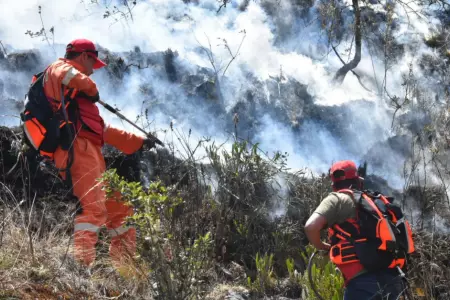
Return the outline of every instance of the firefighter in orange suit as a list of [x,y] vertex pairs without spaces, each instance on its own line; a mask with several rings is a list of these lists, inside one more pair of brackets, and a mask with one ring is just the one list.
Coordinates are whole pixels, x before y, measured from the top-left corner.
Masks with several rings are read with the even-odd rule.
[[[44,90],[46,97],[54,103],[59,103],[63,95],[71,97],[71,106],[75,105],[77,109],[71,109],[69,115],[69,121],[73,124],[74,134],[72,146],[73,156],[70,171],[73,193],[78,199],[81,205],[81,212],[76,215],[74,227],[74,258],[89,267],[94,261],[96,256],[95,246],[98,238],[97,234],[101,226],[105,225],[112,238],[109,253],[115,267],[120,267],[124,261],[133,256],[136,246],[136,232],[134,228],[125,226],[125,217],[132,215],[132,208],[115,199],[106,199],[102,184],[98,181],[105,169],[105,162],[101,150],[104,143],[114,146],[126,154],[131,154],[137,151],[145,144],[152,147],[152,141],[104,124],[96,104],[99,99],[99,93],[95,82],[89,77],[94,71],[107,65],[98,58],[98,52],[91,41],[84,39],[77,39],[67,45],[65,57],[57,60],[45,70],[44,79]],[[70,152],[59,147],[53,155],[56,168],[63,169],[67,167]],[[66,178],[66,171],[61,171],[61,177]]]

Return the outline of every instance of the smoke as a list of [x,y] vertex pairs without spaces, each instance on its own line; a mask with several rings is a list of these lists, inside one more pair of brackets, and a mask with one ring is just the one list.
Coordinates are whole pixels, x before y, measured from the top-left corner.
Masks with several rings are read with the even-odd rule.
[[272,206],[272,209],[269,217],[273,220],[278,217],[282,216],[286,214],[287,210],[288,203],[287,203],[286,199],[288,199],[289,194],[289,190],[287,181],[284,175],[278,174],[271,180],[273,181],[270,183],[271,189],[276,192],[272,196],[271,202]]
[[[341,86],[336,86],[331,79],[342,63],[330,49],[318,16],[320,1],[301,11],[289,1],[251,1],[245,11],[241,11],[239,2],[234,1],[217,13],[218,5],[217,0],[208,0],[185,4],[179,0],[138,1],[132,12],[132,17],[122,18],[119,14],[103,19],[106,10],[112,12],[114,3],[126,12],[119,1],[113,1],[107,9],[104,1],[34,0],[0,0],[1,7],[9,7],[0,11],[0,39],[9,52],[38,49],[44,65],[63,55],[65,45],[71,40],[82,37],[90,39],[112,52],[130,55],[130,51],[138,47],[142,53],[163,51],[170,48],[179,55],[173,60],[183,83],[168,81],[163,67],[156,65],[140,70],[132,67],[124,74],[123,83],[114,82],[106,70],[100,70],[92,76],[99,86],[101,97],[141,125],[156,132],[162,140],[172,142],[181,150],[179,135],[183,135],[194,144],[205,136],[221,142],[226,141],[233,126],[231,114],[239,103],[256,106],[254,116],[245,111],[237,111],[241,119],[246,119],[251,125],[249,130],[252,142],[259,142],[261,148],[269,153],[277,151],[288,152],[288,166],[293,169],[307,167],[317,172],[325,172],[332,162],[342,159],[353,159],[359,162],[372,147],[396,135],[391,129],[392,112],[388,107],[385,89],[394,94],[402,94],[402,74],[412,66],[420,76],[415,60],[427,50],[422,41],[431,28],[439,24],[432,16],[424,20],[411,13],[407,16],[402,8],[397,7],[394,13],[396,42],[402,45],[403,51],[385,73],[385,63],[375,50],[364,43],[361,63],[355,68],[371,91],[366,90],[350,72]],[[32,74],[23,70],[11,71],[0,70],[0,99],[5,115],[17,115],[18,111],[11,99],[22,100]],[[204,67],[209,70],[201,76],[214,81],[213,67],[219,70],[222,103],[187,95],[188,74],[198,74]],[[388,176],[400,187],[404,157],[396,153],[388,165],[375,166],[373,170]],[[308,102],[290,89],[293,80],[302,85],[312,102],[313,109],[293,108],[300,101]],[[54,27],[54,35],[45,40],[24,35],[27,30],[40,31],[41,16],[47,30]],[[102,114],[107,122],[137,133],[135,129],[102,109]],[[353,44],[349,39],[336,48],[341,54]],[[18,125],[17,118],[5,117],[0,122],[7,125]],[[343,15],[343,25],[351,26],[352,14]],[[231,62],[224,78],[220,77],[242,43],[239,53]],[[277,93],[270,89],[274,77],[278,79]],[[380,160],[390,154],[373,152]],[[250,93],[257,96],[251,104],[246,96]],[[196,154],[200,158],[206,154],[200,149]],[[288,112],[276,115],[275,110]],[[38,15],[38,5],[43,9]],[[145,120],[146,109],[149,121]],[[171,123],[176,133],[170,129]]]

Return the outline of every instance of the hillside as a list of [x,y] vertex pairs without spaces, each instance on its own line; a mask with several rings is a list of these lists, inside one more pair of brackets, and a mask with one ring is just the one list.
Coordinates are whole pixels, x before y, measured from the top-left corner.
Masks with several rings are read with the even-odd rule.
[[[206,0],[130,1],[49,1],[39,6],[32,0],[19,4],[6,0],[15,14],[0,11],[0,185],[0,299],[316,299],[307,280],[307,259],[311,253],[303,228],[310,214],[331,189],[326,174],[331,163],[343,159],[352,159],[359,163],[368,162],[369,172],[365,182],[366,187],[392,195],[401,204],[414,228],[417,251],[411,258],[407,274],[414,299],[448,299],[450,295],[450,202],[448,194],[450,179],[449,153],[450,47],[450,7],[446,1],[299,1],[295,0],[227,1]],[[138,256],[128,275],[120,276],[111,266],[108,256],[108,237],[103,229],[98,247],[99,256],[94,266],[89,272],[75,264],[70,253],[76,202],[69,197],[53,166],[20,155],[21,132],[18,118],[31,77],[63,54],[67,41],[81,37],[91,38],[99,45],[101,58],[109,65],[93,74],[102,98],[145,129],[155,133],[168,146],[127,156],[108,146],[103,150],[109,170],[105,178],[123,185],[128,195],[137,195],[136,186],[128,182],[139,182],[144,188],[140,200],[128,196],[139,217],[133,221],[138,226]],[[324,258],[318,258],[316,280],[322,295],[329,299],[342,293],[340,276]],[[101,107],[102,116],[107,123],[133,131],[131,127]]]

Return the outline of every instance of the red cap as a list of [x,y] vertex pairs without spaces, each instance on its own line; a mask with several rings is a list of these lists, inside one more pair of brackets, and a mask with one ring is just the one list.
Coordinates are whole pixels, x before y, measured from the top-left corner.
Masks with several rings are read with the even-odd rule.
[[359,178],[356,164],[352,161],[348,160],[342,160],[344,161],[339,161],[333,164],[330,170],[330,173],[331,179],[333,183],[348,179],[350,179]]
[[93,42],[89,40],[85,39],[76,39],[69,43],[66,48],[66,52],[85,52],[90,56],[96,60],[96,62],[93,67],[94,69],[98,69],[103,67],[107,65],[106,64],[98,58],[98,52]]

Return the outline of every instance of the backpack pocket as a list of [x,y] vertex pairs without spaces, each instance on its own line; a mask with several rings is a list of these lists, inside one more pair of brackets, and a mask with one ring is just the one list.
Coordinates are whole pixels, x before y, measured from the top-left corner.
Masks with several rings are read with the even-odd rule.
[[380,250],[378,248],[380,243],[379,240],[368,240],[361,242],[355,242],[354,246],[356,254],[360,262],[366,270],[371,271],[375,271],[384,269],[388,268],[391,263],[393,259],[393,254],[389,252]]
[[391,226],[391,224],[388,219],[384,218],[383,219],[379,219],[377,224],[376,231],[376,237],[380,239],[381,243],[378,249],[386,251],[395,251],[396,245],[396,240],[394,230],[396,230],[395,226]]
[[25,134],[27,138],[26,140],[35,150],[39,150],[42,143],[44,141],[47,130],[45,128],[36,118],[32,117],[33,118],[27,118],[24,123],[23,129]]

